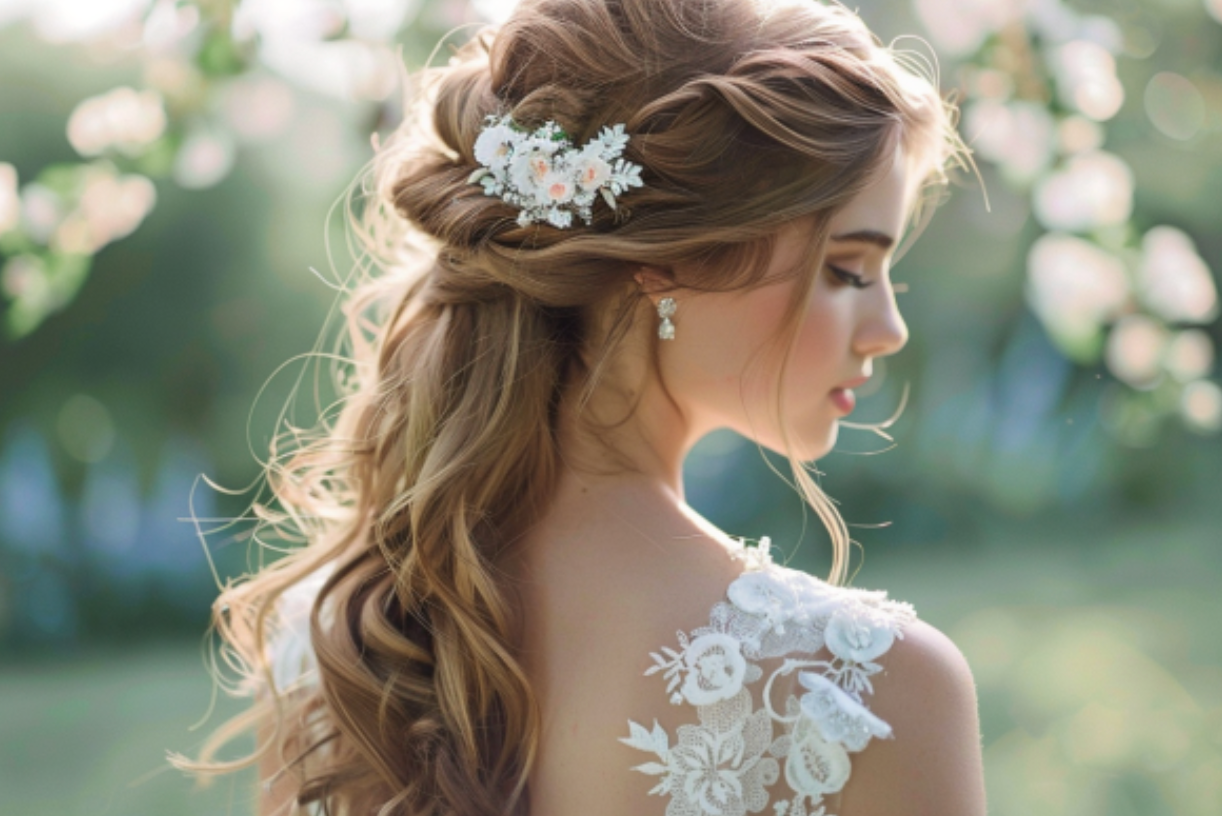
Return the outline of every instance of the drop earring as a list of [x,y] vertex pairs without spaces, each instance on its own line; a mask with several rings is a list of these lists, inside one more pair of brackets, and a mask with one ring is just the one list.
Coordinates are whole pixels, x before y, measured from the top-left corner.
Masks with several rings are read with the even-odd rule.
[[660,339],[667,340],[673,340],[675,337],[674,325],[670,318],[675,312],[677,307],[675,301],[672,297],[662,297],[657,305],[657,310],[661,320],[658,330],[658,335]]

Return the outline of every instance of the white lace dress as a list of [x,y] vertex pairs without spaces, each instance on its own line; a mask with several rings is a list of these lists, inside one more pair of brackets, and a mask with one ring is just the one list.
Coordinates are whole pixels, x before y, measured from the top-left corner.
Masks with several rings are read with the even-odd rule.
[[[659,696],[676,706],[693,706],[695,722],[678,726],[673,737],[654,720],[651,729],[628,718],[624,743],[647,754],[645,761],[630,769],[657,778],[649,793],[668,798],[665,816],[742,816],[763,811],[771,801],[775,816],[830,816],[823,798],[842,789],[850,777],[851,754],[865,749],[872,739],[890,737],[891,727],[867,709],[864,696],[873,693],[871,678],[883,669],[877,661],[916,617],[911,605],[888,599],[885,592],[832,586],[808,574],[773,563],[768,536],[756,547],[741,546],[735,554],[746,568],[728,587],[724,599],[713,606],[707,624],[687,633],[679,630],[676,642],[650,654],[653,664],[644,674],[657,676]],[[278,612],[281,625],[270,646],[275,683],[282,690],[317,681],[317,671],[309,644],[308,617],[313,599],[330,569],[313,574],[284,594]],[[775,681],[795,674],[800,694],[788,693],[777,711]],[[825,645],[830,658],[816,658]],[[796,684],[782,682],[777,688],[793,688]]]
[[[659,676],[659,694],[668,696],[671,704],[694,706],[697,723],[679,725],[673,737],[655,721],[651,729],[629,719],[629,735],[620,740],[650,756],[632,769],[658,779],[650,793],[669,798],[665,816],[739,816],[764,810],[771,800],[776,816],[829,816],[823,798],[842,789],[850,777],[850,754],[864,750],[871,739],[890,737],[891,727],[868,710],[863,697],[873,692],[871,677],[883,669],[877,662],[916,616],[911,605],[887,599],[885,592],[835,587],[810,575],[772,562],[766,536],[757,547],[737,551],[747,569],[728,586],[725,599],[712,607],[708,625],[677,634],[677,642],[651,654],[653,665],[644,673]],[[774,706],[774,681],[795,673],[802,694],[788,694],[779,712]],[[815,659],[825,645],[830,658]]]

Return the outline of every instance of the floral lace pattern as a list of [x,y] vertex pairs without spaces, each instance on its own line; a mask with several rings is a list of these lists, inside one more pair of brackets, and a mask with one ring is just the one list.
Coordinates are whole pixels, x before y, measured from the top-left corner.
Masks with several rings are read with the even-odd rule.
[[[840,791],[850,778],[850,753],[863,750],[872,738],[889,738],[892,728],[866,708],[862,695],[874,693],[870,678],[883,669],[875,660],[885,653],[915,616],[911,605],[888,599],[885,592],[835,587],[807,574],[773,563],[767,536],[755,548],[742,547],[735,555],[747,566],[711,611],[709,623],[689,633],[677,632],[678,649],[665,647],[653,654],[646,675],[662,674],[671,703],[695,705],[699,724],[679,725],[675,744],[655,719],[652,730],[629,719],[629,735],[619,741],[653,755],[653,759],[632,769],[659,779],[649,793],[670,798],[665,816],[741,816],[762,811],[769,802],[768,788],[783,776],[794,798],[773,803],[776,816],[828,816],[823,796]],[[770,695],[774,679],[794,673],[805,694],[786,698],[784,714],[774,711]],[[764,678],[758,660],[783,658],[764,683],[761,707],[755,707],[750,685]],[[827,660],[812,659],[825,645],[832,656]]]

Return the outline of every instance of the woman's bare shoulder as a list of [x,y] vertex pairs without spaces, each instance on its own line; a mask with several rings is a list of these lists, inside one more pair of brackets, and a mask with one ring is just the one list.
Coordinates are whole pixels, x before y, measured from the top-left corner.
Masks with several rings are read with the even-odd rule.
[[893,739],[876,740],[854,759],[853,778],[843,791],[838,816],[880,816],[902,812],[908,816],[984,816],[986,809],[976,689],[969,663],[948,635],[923,620],[914,620],[905,627],[903,635],[880,662],[884,671],[875,678],[871,711],[892,726]]

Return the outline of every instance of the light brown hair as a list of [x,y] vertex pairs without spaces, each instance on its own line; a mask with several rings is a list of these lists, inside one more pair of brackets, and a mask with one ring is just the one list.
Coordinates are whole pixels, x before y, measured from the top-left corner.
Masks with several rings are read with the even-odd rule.
[[[272,456],[266,473],[279,508],[256,506],[268,530],[308,544],[224,589],[214,607],[214,625],[230,663],[264,691],[250,710],[217,730],[197,761],[174,757],[177,766],[206,774],[246,768],[270,752],[281,757],[300,804],[315,802],[333,814],[526,814],[528,780],[538,741],[538,707],[508,639],[513,610],[491,564],[546,507],[557,474],[556,421],[561,393],[575,381],[588,397],[620,341],[649,317],[649,303],[630,277],[636,264],[698,263],[701,290],[722,291],[752,287],[764,277],[781,225],[803,217],[812,221],[801,281],[776,342],[792,342],[826,242],[827,219],[877,176],[899,147],[927,157],[929,191],[946,181],[945,168],[966,154],[956,134],[954,106],[842,6],[801,0],[524,0],[505,24],[485,28],[456,50],[448,65],[418,73],[404,124],[379,150],[358,195],[361,281],[348,296],[343,401],[337,416],[294,450]],[[471,183],[474,143],[488,114],[507,114],[525,128],[555,119],[580,145],[608,124],[623,123],[630,138],[623,157],[642,166],[644,186],[621,195],[618,213],[598,202],[592,224],[518,226],[516,209]],[[273,683],[266,653],[277,601],[286,590],[323,565],[333,565],[314,606],[310,628],[319,681],[281,695]],[[796,485],[829,529],[836,550],[830,581],[844,581],[849,537],[843,521],[801,462],[789,456]],[[244,760],[218,762],[217,749],[256,725],[275,735]]]

